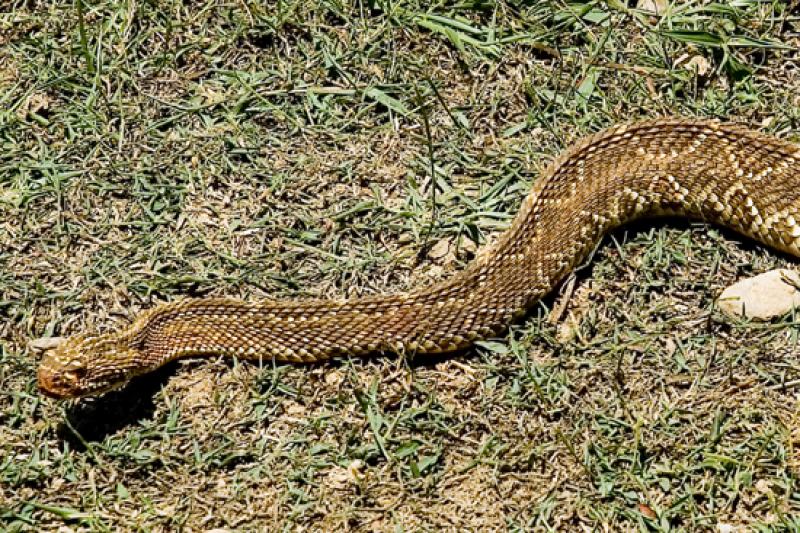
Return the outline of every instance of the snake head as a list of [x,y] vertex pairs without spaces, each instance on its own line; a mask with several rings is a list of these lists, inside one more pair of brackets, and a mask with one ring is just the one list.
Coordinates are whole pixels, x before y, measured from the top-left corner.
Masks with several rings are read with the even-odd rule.
[[44,355],[38,370],[38,383],[40,391],[46,395],[58,399],[76,398],[100,394],[123,385],[131,376],[129,367],[131,361],[136,361],[136,350],[131,348],[116,335],[103,335],[97,336],[82,334],[71,337]]

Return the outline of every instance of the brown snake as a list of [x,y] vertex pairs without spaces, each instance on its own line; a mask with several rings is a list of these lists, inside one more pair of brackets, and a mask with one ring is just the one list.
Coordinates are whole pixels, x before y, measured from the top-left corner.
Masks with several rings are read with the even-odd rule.
[[41,391],[58,399],[99,394],[183,356],[226,355],[247,359],[310,363],[348,354],[450,352],[468,347],[476,340],[498,335],[589,256],[607,230],[643,216],[676,215],[717,223],[796,256],[800,256],[800,145],[730,124],[690,119],[661,119],[607,129],[578,142],[554,160],[526,198],[514,222],[498,243],[450,280],[411,292],[349,300],[268,300],[253,302],[219,298],[187,299],[160,305],[141,314],[128,328],[112,334],[73,336],[44,357],[37,374]]

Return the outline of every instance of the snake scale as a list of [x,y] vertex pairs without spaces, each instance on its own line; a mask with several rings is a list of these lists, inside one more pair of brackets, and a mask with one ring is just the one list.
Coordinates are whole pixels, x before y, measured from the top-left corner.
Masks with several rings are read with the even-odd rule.
[[420,354],[455,351],[469,347],[475,340],[497,336],[586,259],[607,231],[636,218],[673,215],[708,221],[727,227],[777,249],[800,257],[800,145],[739,126],[710,120],[667,118],[612,127],[579,141],[555,159],[536,182],[509,229],[492,248],[482,253],[465,269],[446,281],[410,292],[348,300],[267,300],[251,302],[225,298],[186,299],[160,305],[142,313],[127,329],[103,335],[77,334],[44,356],[38,371],[39,388],[50,397],[67,398],[99,394],[183,356],[226,355],[247,359],[310,363],[338,356],[387,352]]

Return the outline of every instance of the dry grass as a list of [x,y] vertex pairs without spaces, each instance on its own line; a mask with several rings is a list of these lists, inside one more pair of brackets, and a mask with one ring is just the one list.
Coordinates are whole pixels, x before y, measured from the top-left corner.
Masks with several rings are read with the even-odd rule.
[[740,120],[797,141],[800,127],[800,14],[783,4],[742,0],[729,5],[689,2],[657,16],[621,2],[574,4],[535,1],[529,6],[481,1],[459,3],[282,1],[263,8],[249,2],[13,2],[0,18],[0,526],[9,530],[339,529],[392,531],[454,529],[579,530],[710,530],[727,523],[764,531],[800,529],[799,388],[800,361],[775,357],[775,347],[793,344],[799,331],[795,316],[769,325],[725,323],[714,311],[714,298],[730,281],[794,261],[702,224],[641,225],[616,232],[599,250],[593,262],[507,334],[457,358],[344,360],[312,367],[266,366],[220,360],[183,362],[99,399],[57,404],[38,395],[35,385],[36,355],[26,345],[38,337],[117,327],[154,303],[188,295],[354,296],[416,286],[452,274],[504,229],[539,170],[569,142],[601,127],[639,117],[684,114]]

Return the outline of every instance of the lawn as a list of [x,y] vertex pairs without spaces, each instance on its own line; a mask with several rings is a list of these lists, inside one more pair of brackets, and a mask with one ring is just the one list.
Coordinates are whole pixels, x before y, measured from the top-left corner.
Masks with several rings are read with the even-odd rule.
[[36,391],[34,339],[122,327],[145,308],[186,296],[286,297],[350,297],[404,290],[449,277],[498,238],[546,164],[569,144],[608,125],[649,117],[684,115],[734,120],[800,142],[800,11],[796,2],[737,0],[729,2],[463,2],[286,0],[263,5],[248,1],[10,1],[0,11],[0,530],[342,530],[733,531],[738,525],[761,531],[800,530],[800,359],[783,353],[800,338],[800,316],[767,323],[732,322],[715,310],[715,297],[734,281],[796,261],[719,228],[680,221],[635,224],[612,233],[586,265],[506,334],[459,356],[346,358],[318,365],[255,364],[218,358],[181,361],[100,398],[57,403]]

